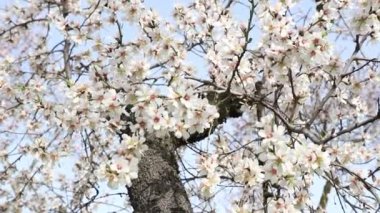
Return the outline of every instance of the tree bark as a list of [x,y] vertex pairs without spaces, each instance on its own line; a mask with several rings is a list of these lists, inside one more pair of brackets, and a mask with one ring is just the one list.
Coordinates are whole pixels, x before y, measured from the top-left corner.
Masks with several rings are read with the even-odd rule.
[[169,138],[153,141],[148,142],[149,149],[143,153],[144,155],[139,163],[139,176],[137,180],[132,181],[132,185],[128,190],[130,201],[135,213],[186,213],[192,213],[191,205],[184,186],[181,181],[179,175],[179,171],[175,151],[175,147],[174,142]]
[[[128,190],[130,201],[135,213],[193,213],[190,202],[184,186],[181,181],[176,156],[176,149],[187,144],[195,143],[209,136],[210,132],[213,132],[216,126],[222,123],[228,118],[241,116],[240,108],[241,104],[237,98],[227,93],[218,94],[214,93],[208,94],[208,98],[211,103],[218,103],[219,118],[215,120],[211,127],[202,133],[195,133],[186,140],[167,137],[163,139],[151,139],[146,142],[149,148],[145,151],[143,156],[139,163],[139,171],[138,178],[132,181],[132,186]],[[129,132],[124,133],[129,135]]]

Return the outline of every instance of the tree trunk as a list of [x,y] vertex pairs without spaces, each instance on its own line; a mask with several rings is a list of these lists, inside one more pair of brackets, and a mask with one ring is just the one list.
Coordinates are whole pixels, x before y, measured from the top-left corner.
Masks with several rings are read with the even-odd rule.
[[130,201],[135,213],[186,213],[192,213],[191,205],[183,184],[180,179],[178,166],[175,154],[175,146],[168,137],[159,141],[149,141],[148,143],[149,149],[143,153],[144,155],[139,163],[139,176],[137,180],[132,181],[132,186],[128,190]]

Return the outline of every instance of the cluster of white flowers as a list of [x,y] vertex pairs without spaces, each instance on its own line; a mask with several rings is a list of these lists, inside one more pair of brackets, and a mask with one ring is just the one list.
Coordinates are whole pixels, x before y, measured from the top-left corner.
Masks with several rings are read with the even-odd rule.
[[[112,190],[130,186],[139,173],[138,164],[155,139],[171,137],[181,145],[186,144],[197,155],[198,163],[190,170],[185,167],[183,176],[194,175],[189,180],[200,180],[195,195],[200,195],[200,199],[210,203],[222,187],[231,187],[232,212],[248,212],[265,209],[269,212],[298,212],[313,208],[310,189],[317,175],[333,186],[338,197],[356,211],[377,209],[380,177],[378,112],[380,84],[379,59],[374,56],[375,49],[365,44],[378,45],[380,34],[380,2],[375,0],[320,0],[317,5],[304,6],[302,1],[219,1],[195,0],[187,6],[176,4],[172,12],[173,19],[165,19],[141,0],[80,0],[54,1],[34,0],[18,4],[12,2],[2,10],[0,28],[0,74],[0,212],[16,212],[24,210],[42,212],[63,208],[72,211],[93,211],[96,207],[93,202],[108,196],[98,190],[103,180]],[[60,203],[50,207],[32,200],[42,196]],[[196,144],[188,139],[202,139],[206,137],[210,140]],[[240,11],[248,12],[242,23]],[[73,174],[65,173],[70,166]],[[350,203],[354,198],[359,205]],[[194,55],[200,59],[192,62]],[[55,171],[65,170],[62,175]]]
[[137,163],[139,163],[134,159],[133,159],[129,161],[125,159],[114,159],[109,163],[104,163],[104,164],[100,166],[99,172],[99,176],[102,178],[106,179],[107,182],[109,187],[115,189],[119,188],[119,186],[123,187],[124,186],[131,186],[132,182],[130,181],[138,177],[138,167]]
[[[322,150],[322,146],[315,145],[300,135],[289,135],[283,126],[278,126],[273,123],[274,117],[270,114],[261,119],[258,123],[252,125],[260,129],[256,134],[261,138],[260,142],[249,143],[240,145],[245,149],[237,148],[234,153],[226,156],[226,152],[218,152],[205,160],[201,161],[200,168],[200,175],[207,171],[207,177],[202,187],[208,189],[220,183],[220,176],[227,177],[232,181],[240,184],[249,189],[250,193],[257,194],[262,193],[263,184],[266,183],[281,191],[281,199],[277,200],[273,200],[268,204],[270,209],[282,212],[296,212],[296,209],[300,210],[310,203],[310,195],[308,191],[310,187],[313,183],[312,178],[315,173],[323,175],[323,172],[330,170],[331,163],[329,151]],[[239,133],[248,137],[253,137],[252,133],[249,128],[245,128],[244,131]],[[219,137],[215,142],[216,150],[222,150]],[[210,190],[202,190],[203,196],[210,196]],[[236,205],[234,211],[243,211],[243,207]],[[259,204],[255,203],[256,208],[263,208]],[[247,119],[249,115],[244,115],[245,119]],[[249,141],[249,138],[243,140]],[[214,177],[218,174],[218,178]]]

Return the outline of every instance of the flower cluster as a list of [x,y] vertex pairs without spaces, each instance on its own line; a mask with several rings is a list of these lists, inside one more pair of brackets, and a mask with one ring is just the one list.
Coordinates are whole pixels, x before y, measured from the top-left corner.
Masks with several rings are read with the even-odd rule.
[[[375,0],[320,0],[313,4],[292,0],[270,1],[221,1],[195,0],[189,5],[175,5],[171,17],[164,17],[142,0],[78,0],[54,1],[34,0],[1,5],[0,44],[0,112],[0,212],[66,212],[94,212],[109,197],[126,195],[126,193],[109,194],[107,187],[117,190],[131,187],[139,176],[139,166],[147,150],[158,143],[174,153],[165,153],[180,162],[182,180],[199,184],[193,189],[188,188],[189,196],[199,196],[191,201],[202,210],[213,209],[212,201],[223,197],[232,212],[264,211],[269,212],[297,212],[325,210],[328,196],[333,189],[342,208],[350,208],[354,211],[374,211],[379,209],[380,163],[379,153],[380,81],[378,43],[380,36],[380,2]],[[325,185],[320,204],[312,203],[312,187],[317,177],[324,180]],[[187,154],[175,158],[179,147]],[[40,205],[51,199],[51,205]],[[42,202],[35,202],[37,196]],[[190,163],[192,158],[199,161]]]

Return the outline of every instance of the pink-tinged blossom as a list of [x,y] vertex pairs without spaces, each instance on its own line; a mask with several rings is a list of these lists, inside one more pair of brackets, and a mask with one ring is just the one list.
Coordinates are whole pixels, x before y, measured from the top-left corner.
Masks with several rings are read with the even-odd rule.
[[252,187],[257,186],[263,182],[265,177],[264,172],[262,168],[259,164],[257,160],[247,159],[242,160],[241,164],[237,165],[235,169],[237,174],[235,178],[236,181],[241,183],[246,184],[250,187]]
[[102,163],[104,164],[100,167],[99,174],[99,178],[104,179],[107,181],[109,187],[115,189],[119,187],[120,186],[125,186],[123,185],[131,186],[132,182],[131,183],[132,180],[137,178],[138,170],[137,163],[138,163],[136,159],[127,160],[119,158],[119,159],[112,160],[111,162],[107,163]]

